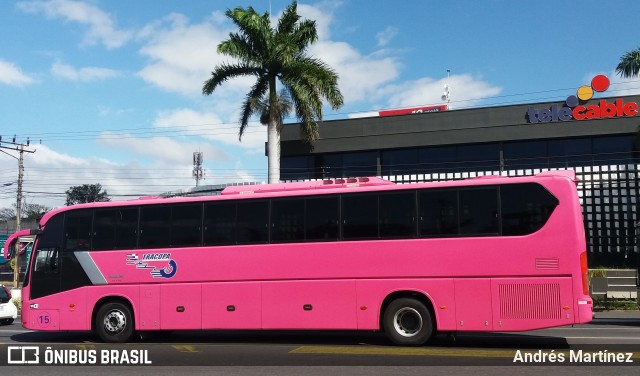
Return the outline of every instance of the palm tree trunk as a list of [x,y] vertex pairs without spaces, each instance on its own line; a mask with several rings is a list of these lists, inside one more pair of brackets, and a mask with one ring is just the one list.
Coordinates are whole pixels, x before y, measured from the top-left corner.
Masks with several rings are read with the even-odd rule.
[[268,143],[267,147],[268,161],[268,184],[278,183],[280,179],[280,135],[278,129],[278,122],[274,119],[270,119],[268,126]]
[[269,92],[269,106],[268,141],[267,149],[268,159],[268,184],[278,183],[280,179],[280,137],[279,128],[280,116],[275,109],[277,108],[276,76],[270,77]]

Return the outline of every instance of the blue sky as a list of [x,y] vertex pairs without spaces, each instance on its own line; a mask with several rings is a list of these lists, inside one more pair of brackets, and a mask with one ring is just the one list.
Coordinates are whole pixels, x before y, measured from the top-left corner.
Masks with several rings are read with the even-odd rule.
[[[251,80],[228,81],[211,96],[201,95],[201,86],[216,65],[228,59],[216,53],[216,46],[234,30],[223,11],[238,6],[252,6],[261,13],[269,10],[269,1],[153,0],[46,0],[42,1],[0,1],[0,133],[4,141],[16,135],[20,143],[30,139],[34,154],[25,154],[25,201],[55,207],[64,205],[64,191],[75,184],[100,183],[114,199],[126,199],[130,195],[154,194],[193,187],[192,153],[197,150],[204,152],[205,184],[266,180],[265,127],[252,124],[240,143],[237,139],[239,106]],[[564,99],[596,74],[605,74],[613,80],[607,96],[639,93],[640,81],[616,78],[614,70],[622,53],[640,46],[637,24],[640,1],[515,1],[511,0],[463,1],[404,0],[400,1],[332,0],[315,2],[299,2],[299,13],[318,22],[319,40],[309,51],[332,66],[340,76],[339,85],[346,103],[339,111],[326,110],[325,119],[339,119],[384,109],[442,103],[443,85],[449,82],[452,109]],[[17,176],[17,160],[0,152],[0,208],[14,205]],[[276,17],[289,1],[272,0],[271,12]]]

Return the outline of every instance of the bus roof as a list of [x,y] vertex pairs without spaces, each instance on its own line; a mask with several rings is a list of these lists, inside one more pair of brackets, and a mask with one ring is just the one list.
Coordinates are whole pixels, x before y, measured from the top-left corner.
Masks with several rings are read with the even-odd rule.
[[231,186],[227,187],[222,191],[222,195],[282,192],[292,191],[324,189],[341,188],[349,188],[375,186],[386,185],[396,185],[392,182],[378,177],[362,177],[358,178],[349,178],[327,179],[316,181],[310,181],[287,183],[282,183],[244,186]]

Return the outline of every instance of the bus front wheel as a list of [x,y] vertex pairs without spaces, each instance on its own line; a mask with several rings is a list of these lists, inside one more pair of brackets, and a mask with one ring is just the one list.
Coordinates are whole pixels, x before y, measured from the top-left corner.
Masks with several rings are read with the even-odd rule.
[[433,333],[433,323],[430,312],[424,304],[416,299],[408,298],[400,298],[391,302],[384,312],[383,321],[384,330],[388,338],[397,345],[414,346],[422,345],[427,342]]
[[104,342],[115,343],[120,343],[127,342],[131,337],[133,333],[133,321],[131,311],[126,305],[118,302],[111,302],[103,305],[100,308],[97,312],[95,325],[97,333]]

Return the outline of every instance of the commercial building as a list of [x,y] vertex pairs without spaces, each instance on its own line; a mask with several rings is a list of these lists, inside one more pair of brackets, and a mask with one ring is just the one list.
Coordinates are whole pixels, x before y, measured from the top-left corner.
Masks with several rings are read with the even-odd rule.
[[575,169],[580,180],[578,188],[583,208],[590,266],[638,267],[640,261],[637,232],[639,222],[638,205],[640,163],[637,142],[640,119],[637,115],[640,96],[593,98],[593,93],[605,91],[609,85],[608,79],[597,76],[590,86],[582,87],[565,101],[453,110],[424,113],[324,121],[320,126],[320,138],[311,146],[300,141],[299,126],[284,125],[281,135],[281,181],[366,176],[380,176],[399,183],[467,178],[486,175],[529,175],[552,169]]

